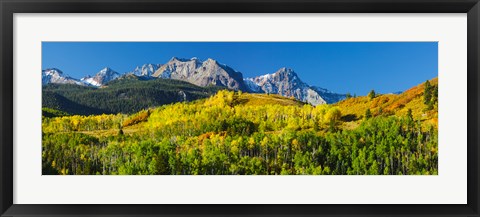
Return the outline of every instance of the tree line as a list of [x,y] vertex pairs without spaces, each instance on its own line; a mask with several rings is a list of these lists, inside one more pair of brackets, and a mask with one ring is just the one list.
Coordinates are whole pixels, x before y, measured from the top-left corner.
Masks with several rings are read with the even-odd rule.
[[106,87],[98,88],[81,86],[70,84],[48,84],[42,88],[42,107],[60,110],[73,115],[113,114],[121,113],[126,114],[132,114],[142,110],[163,105],[177,102],[190,101],[208,97],[216,93],[221,87],[201,87],[182,81],[170,79],[138,80],[134,78],[129,78],[119,79],[108,83]]

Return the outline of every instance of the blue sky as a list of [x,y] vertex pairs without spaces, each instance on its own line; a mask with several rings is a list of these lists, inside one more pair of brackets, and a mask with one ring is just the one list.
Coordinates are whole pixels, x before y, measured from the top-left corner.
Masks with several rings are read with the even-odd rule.
[[438,76],[438,42],[42,42],[42,68],[57,68],[75,78],[79,78],[96,73],[104,67],[109,67],[120,73],[131,71],[138,65],[142,65],[146,63],[165,63],[174,56],[185,58],[197,57],[202,60],[213,58],[243,73],[244,77],[252,77],[274,72],[283,67],[292,68],[299,76],[307,84],[329,89],[334,92],[365,95],[372,89],[381,93],[387,93],[405,90],[426,80]]

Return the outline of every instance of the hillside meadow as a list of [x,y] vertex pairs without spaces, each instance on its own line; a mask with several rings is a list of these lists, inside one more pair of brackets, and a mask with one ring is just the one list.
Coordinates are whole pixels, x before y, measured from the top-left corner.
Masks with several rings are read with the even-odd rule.
[[189,102],[181,102],[148,108],[132,114],[73,115],[51,108],[44,108],[42,120],[42,174],[47,175],[73,175],[77,174],[100,175],[434,175],[438,174],[438,80],[433,79],[399,94],[371,94],[360,97],[351,97],[332,105],[312,106],[294,99],[272,94],[258,94],[219,90],[216,94]]

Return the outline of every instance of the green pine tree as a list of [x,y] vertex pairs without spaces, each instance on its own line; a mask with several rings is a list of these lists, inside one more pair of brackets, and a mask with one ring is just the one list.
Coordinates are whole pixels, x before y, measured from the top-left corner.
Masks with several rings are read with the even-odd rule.
[[368,95],[368,96],[370,99],[374,99],[376,96],[376,94],[374,90],[371,90]]
[[368,108],[365,113],[365,118],[368,119],[372,117],[372,114],[369,108]]

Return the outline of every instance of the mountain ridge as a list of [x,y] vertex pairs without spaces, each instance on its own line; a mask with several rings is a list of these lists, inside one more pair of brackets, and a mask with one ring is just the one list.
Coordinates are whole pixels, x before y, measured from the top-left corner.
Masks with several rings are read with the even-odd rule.
[[148,77],[152,76],[155,71],[163,65],[161,64],[156,64],[148,63],[141,66],[137,66],[133,71],[125,73],[126,74],[133,74],[139,76],[143,76]]
[[49,83],[56,83],[69,84],[73,84],[82,85],[82,82],[79,80],[71,77],[65,74],[60,70],[56,68],[48,68],[44,70],[42,70],[42,85],[45,85]]
[[186,59],[174,57],[169,61],[160,67],[152,76],[153,77],[183,80],[202,87],[213,85],[226,87],[230,89],[246,91],[247,90],[243,82],[243,75],[229,67],[213,59],[209,58],[203,62],[196,58]]
[[248,78],[244,78],[242,73],[225,64],[223,64],[214,59],[210,58],[203,61],[195,57],[189,59],[176,57],[172,57],[166,64],[154,64],[150,63],[137,66],[131,71],[122,74],[117,72],[110,68],[106,67],[101,70],[93,76],[87,76],[79,80],[74,78],[57,76],[59,79],[49,79],[42,74],[42,84],[45,85],[49,83],[64,84],[74,84],[87,86],[100,87],[106,86],[109,82],[123,78],[129,75],[134,75],[144,80],[157,79],[161,78],[185,81],[201,87],[216,86],[225,87],[232,90],[256,93],[278,94],[287,97],[293,97],[298,100],[309,103],[313,105],[334,103],[344,99],[346,95],[331,92],[323,88],[311,86],[301,80],[297,73],[292,68],[283,67],[273,73],[261,75],[256,77]]
[[282,67],[274,73],[259,76],[245,79],[251,89],[257,92],[261,92],[278,94],[283,96],[292,97],[304,102],[307,102],[313,105],[324,104],[328,103],[320,93],[315,89],[301,80],[296,72],[292,69],[286,67]]

